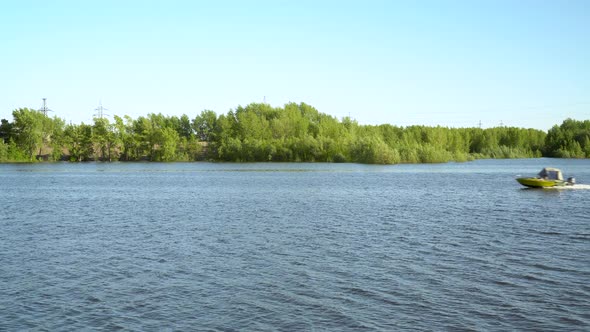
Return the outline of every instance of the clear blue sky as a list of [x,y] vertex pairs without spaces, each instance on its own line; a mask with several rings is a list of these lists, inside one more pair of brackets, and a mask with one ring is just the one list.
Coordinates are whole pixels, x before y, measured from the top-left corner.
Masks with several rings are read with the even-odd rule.
[[289,101],[309,103],[320,111],[340,118],[349,115],[363,124],[388,123],[403,126],[417,124],[459,127],[506,125],[547,129],[567,118],[590,119],[590,1],[511,0],[451,1],[341,1],[302,0],[282,1],[144,1],[42,1],[8,0],[0,2],[0,118],[12,119],[11,111],[20,107],[39,108],[45,96],[53,114],[75,123],[90,123],[100,99],[110,114],[137,116],[160,112],[167,115],[187,114],[192,118],[206,108],[222,114],[239,105],[265,100],[273,106],[281,106]]

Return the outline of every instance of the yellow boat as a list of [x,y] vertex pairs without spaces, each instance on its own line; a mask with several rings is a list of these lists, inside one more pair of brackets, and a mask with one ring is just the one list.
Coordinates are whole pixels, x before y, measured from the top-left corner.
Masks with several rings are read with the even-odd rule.
[[560,186],[570,185],[574,185],[576,179],[569,177],[566,182],[563,179],[562,171],[556,168],[551,168],[547,167],[542,169],[536,177],[525,177],[517,178],[516,181],[525,186],[533,188],[542,188]]

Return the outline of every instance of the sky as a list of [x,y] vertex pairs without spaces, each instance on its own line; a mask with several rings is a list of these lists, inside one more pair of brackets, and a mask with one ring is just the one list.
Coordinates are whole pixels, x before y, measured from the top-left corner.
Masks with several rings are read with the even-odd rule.
[[145,0],[59,1],[0,0],[0,118],[12,119],[12,111],[21,107],[40,108],[45,97],[53,115],[74,123],[90,123],[100,102],[106,109],[105,114],[136,117],[154,113],[194,117],[207,108],[219,114],[253,102],[266,102],[277,108],[291,102],[310,104],[319,111],[340,118],[350,116],[361,124],[421,125],[455,127],[491,127],[502,125],[547,130],[567,118],[590,119],[590,1],[511,0],[361,1],[332,0],[216,1]]

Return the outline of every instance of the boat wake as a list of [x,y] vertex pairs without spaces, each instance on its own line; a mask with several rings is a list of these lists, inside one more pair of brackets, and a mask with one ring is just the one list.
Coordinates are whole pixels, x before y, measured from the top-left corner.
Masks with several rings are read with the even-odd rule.
[[562,190],[590,190],[590,184],[574,184],[576,185],[557,186],[551,187],[546,187],[542,189]]

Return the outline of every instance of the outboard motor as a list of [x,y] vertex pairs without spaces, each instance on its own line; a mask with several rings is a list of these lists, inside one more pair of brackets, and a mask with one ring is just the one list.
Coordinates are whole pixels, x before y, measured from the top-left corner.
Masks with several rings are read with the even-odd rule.
[[567,180],[567,185],[574,185],[576,181],[574,177],[568,177]]

